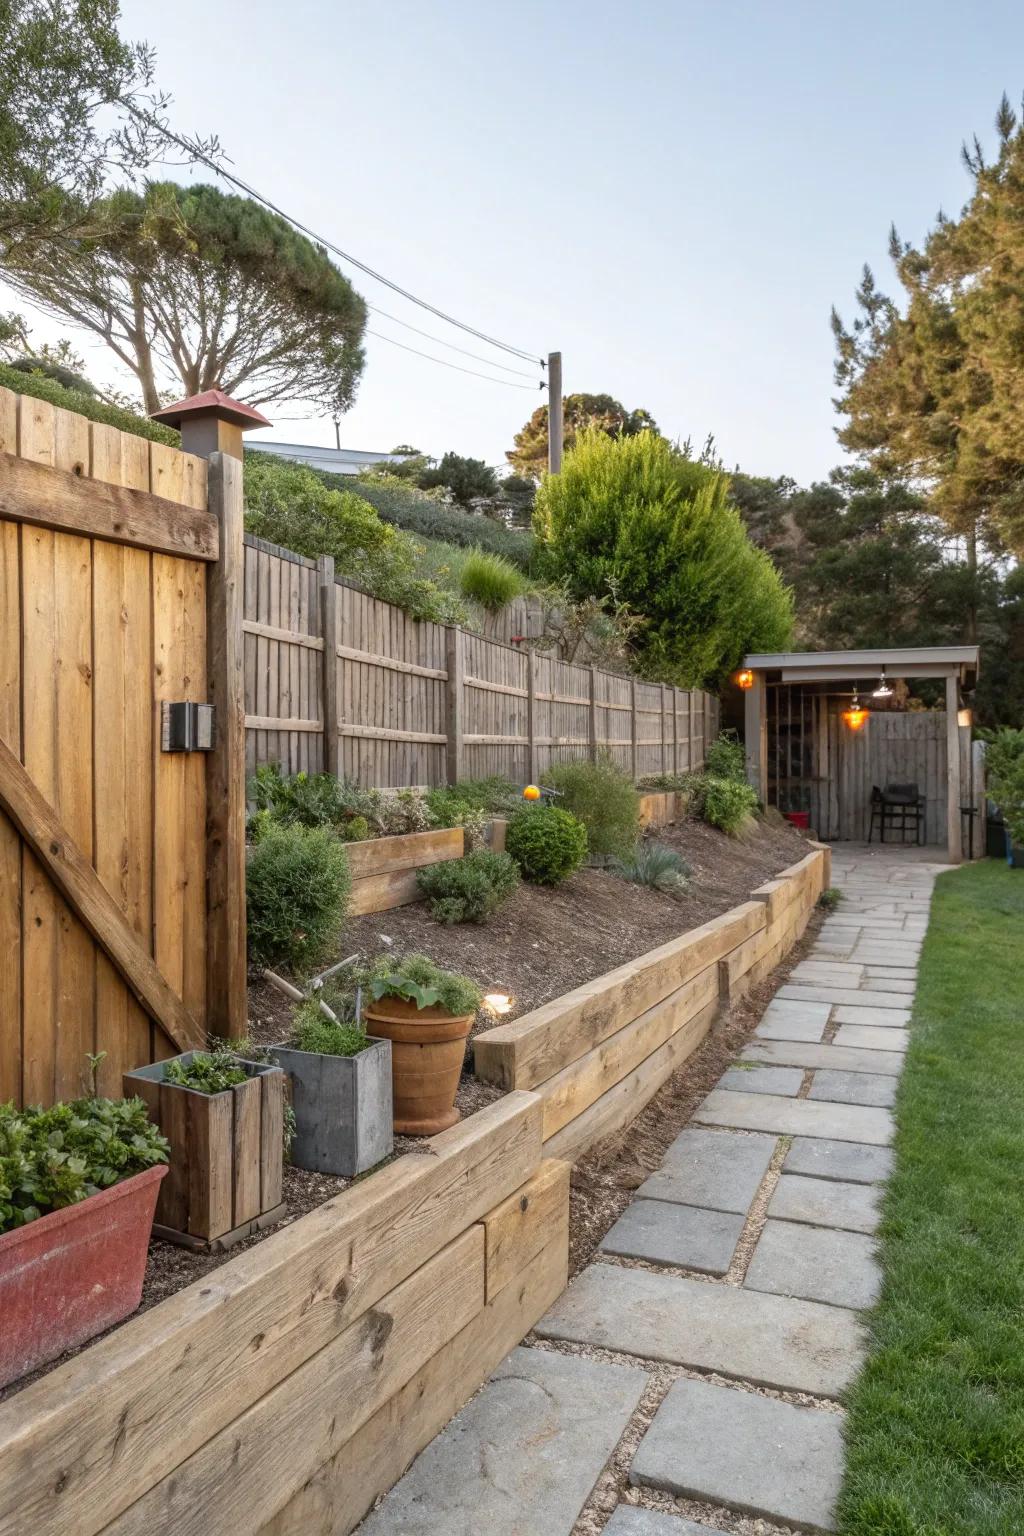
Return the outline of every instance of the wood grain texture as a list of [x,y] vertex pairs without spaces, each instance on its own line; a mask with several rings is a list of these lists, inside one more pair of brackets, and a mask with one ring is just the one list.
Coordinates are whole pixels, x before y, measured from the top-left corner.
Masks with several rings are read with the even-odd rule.
[[473,1041],[476,1075],[505,1087],[532,1088],[544,1083],[646,1011],[766,925],[764,904],[750,901],[535,1010],[512,1023],[479,1033]]
[[153,1531],[173,1531],[176,1536],[206,1536],[251,1528],[281,1507],[419,1370],[484,1308],[484,1232],[476,1224],[427,1262],[298,1369],[218,1433],[107,1528],[107,1536],[150,1536]]
[[[87,470],[76,473],[62,468],[49,473],[36,461],[7,452],[0,454],[0,517],[11,521],[42,525],[50,529],[210,562],[219,556],[215,521],[199,509],[182,506],[180,501],[117,485],[86,479]],[[86,437],[89,425],[85,417],[74,417]]]
[[530,1260],[547,1245],[568,1221],[570,1165],[557,1159],[545,1159],[527,1182],[486,1216],[483,1223],[486,1236],[486,1295],[488,1303],[507,1285],[516,1280]]
[[30,1525],[37,1536],[94,1536],[152,1487],[273,1389],[531,1176],[541,1159],[541,1105],[534,1095],[512,1094],[430,1141],[428,1155],[409,1154],[217,1269],[215,1276],[200,1281],[127,1324],[0,1406],[0,1534],[14,1536]]

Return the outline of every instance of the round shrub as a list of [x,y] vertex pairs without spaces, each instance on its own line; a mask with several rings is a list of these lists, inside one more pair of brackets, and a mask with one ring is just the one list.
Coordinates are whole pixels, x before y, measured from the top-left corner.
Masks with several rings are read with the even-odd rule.
[[753,815],[758,805],[758,797],[752,787],[736,780],[717,777],[709,774],[703,777],[702,814],[704,820],[731,836],[742,836],[753,826]]
[[543,783],[560,791],[559,808],[566,810],[585,826],[590,855],[599,858],[626,858],[636,846],[639,833],[639,796],[631,778],[608,758],[594,763],[578,761],[555,764],[544,773]]
[[479,849],[460,859],[444,861],[417,871],[417,882],[420,890],[430,901],[431,915],[439,922],[446,924],[470,922],[483,923],[512,893],[520,881],[518,868],[509,854]]
[[506,834],[506,848],[527,880],[541,885],[555,885],[567,879],[583,862],[587,854],[587,833],[583,825],[571,813],[554,806],[539,804],[519,810],[509,821]]
[[249,954],[256,963],[272,965],[283,962],[299,973],[318,959],[330,948],[346,912],[351,883],[348,858],[343,846],[328,829],[270,824],[264,829],[250,856],[246,876]]
[[739,782],[745,782],[746,775],[744,747],[734,731],[723,731],[709,747],[706,755],[705,770],[710,775]]

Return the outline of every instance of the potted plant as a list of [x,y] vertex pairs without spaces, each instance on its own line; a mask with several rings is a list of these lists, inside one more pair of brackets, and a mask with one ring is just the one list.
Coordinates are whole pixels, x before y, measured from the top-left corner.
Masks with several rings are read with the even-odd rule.
[[291,1161],[300,1168],[343,1176],[355,1176],[383,1161],[393,1150],[391,1041],[370,1037],[361,1025],[341,1019],[337,1023],[324,1016],[315,998],[301,1005],[294,1018],[290,1043],[270,1048],[270,1057],[291,1077],[295,1130],[290,1152]]
[[403,957],[381,956],[368,971],[363,981],[371,1000],[364,1013],[371,1031],[392,1041],[394,1128],[403,1134],[431,1136],[455,1124],[461,1116],[453,1105],[465,1054],[464,1044],[482,999],[479,988],[469,978],[440,969],[426,955],[410,954]]
[[0,1104],[0,1358],[0,1388],[132,1314],[140,1302],[150,1233],[159,1185],[167,1172],[167,1143],[149,1121],[142,1101],[93,1098],[22,1110]]
[[151,1118],[170,1144],[170,1172],[161,1190],[154,1229],[156,1235],[191,1248],[218,1251],[275,1222],[286,1213],[282,1202],[283,1148],[285,1128],[285,1075],[275,1063],[247,1060],[221,1050],[212,1053],[190,1052],[123,1074],[124,1092],[143,1098]]

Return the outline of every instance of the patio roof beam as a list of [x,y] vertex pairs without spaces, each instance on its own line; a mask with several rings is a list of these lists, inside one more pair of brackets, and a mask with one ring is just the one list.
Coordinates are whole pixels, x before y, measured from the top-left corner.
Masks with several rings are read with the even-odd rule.
[[[879,677],[882,667],[872,668],[864,666],[835,665],[823,667],[782,667],[781,680],[785,683],[871,680]],[[891,679],[899,677],[910,678],[959,677],[962,670],[960,664],[926,663],[918,663],[905,667],[895,667],[890,664],[885,664],[886,675]]]

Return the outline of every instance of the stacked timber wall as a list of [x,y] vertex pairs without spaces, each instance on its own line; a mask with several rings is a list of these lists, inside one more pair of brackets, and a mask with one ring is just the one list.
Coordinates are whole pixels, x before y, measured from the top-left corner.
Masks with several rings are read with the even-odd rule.
[[568,1166],[542,1157],[542,1108],[535,1094],[513,1094],[430,1142],[430,1156],[407,1155],[129,1323],[0,1405],[0,1533],[4,1536],[99,1536],[240,1536],[345,1536],[554,1301],[566,1284],[568,1256]]
[[329,770],[380,788],[433,785],[499,773],[519,782],[535,779],[552,763],[606,752],[633,777],[699,769],[719,726],[719,702],[704,692],[676,689],[562,661],[552,654],[506,644],[462,629],[413,620],[401,610],[336,581],[331,559],[314,562],[247,535],[244,592],[246,757],[249,774],[261,763],[275,762],[288,772]]
[[720,1007],[742,994],[777,965],[801,935],[816,901],[829,879],[829,850],[815,848],[803,859],[754,893],[750,901],[512,1022],[481,1033],[474,1041],[475,1072],[483,1079],[509,1089],[533,1089],[543,1101],[545,1151],[550,1155],[574,1161],[595,1141],[625,1127],[670,1075],[704,1039]]

